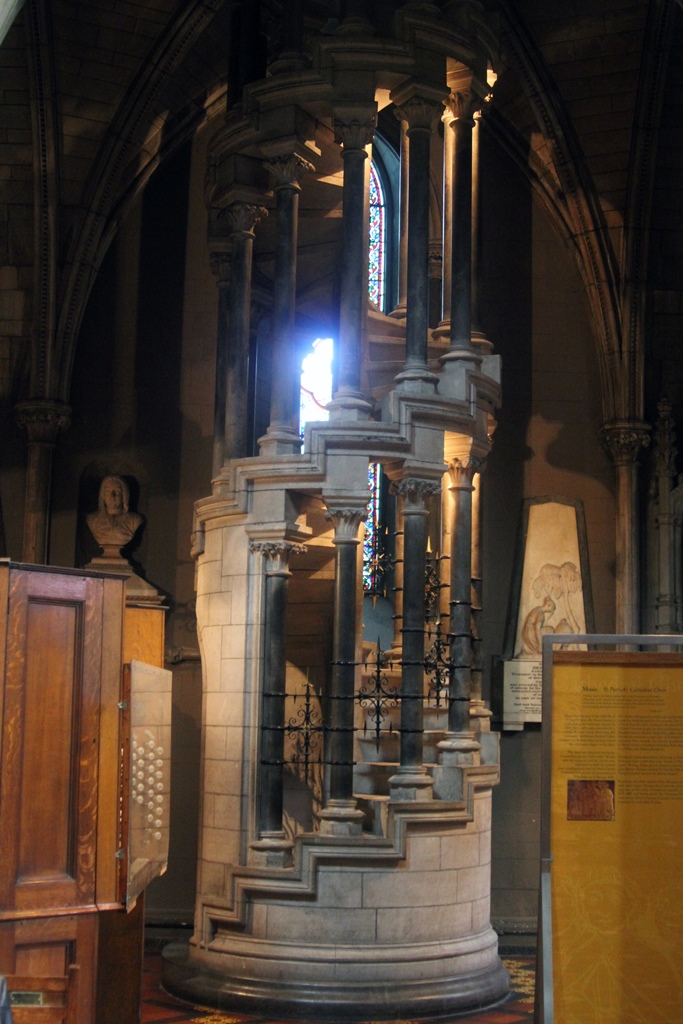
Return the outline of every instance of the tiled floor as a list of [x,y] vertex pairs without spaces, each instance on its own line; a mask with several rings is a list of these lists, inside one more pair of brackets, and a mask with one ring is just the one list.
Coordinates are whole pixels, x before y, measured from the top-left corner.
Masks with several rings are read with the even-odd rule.
[[[164,993],[160,986],[161,957],[159,953],[148,953],[145,958],[143,981],[143,1002],[141,1010],[141,1024],[243,1024],[282,1024],[269,1017],[249,1016],[242,1014],[186,1006]],[[460,1022],[469,1022],[473,1024],[531,1024],[533,1016],[534,980],[534,958],[529,956],[502,956],[511,978],[511,995],[504,1004],[491,1011],[452,1018]],[[391,1022],[391,1024],[413,1024],[413,1022]]]

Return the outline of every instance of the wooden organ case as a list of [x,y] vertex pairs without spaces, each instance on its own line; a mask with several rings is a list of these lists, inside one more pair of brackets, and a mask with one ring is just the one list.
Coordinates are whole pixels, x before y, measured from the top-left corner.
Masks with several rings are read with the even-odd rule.
[[[124,577],[1,562],[0,567],[0,655],[3,667],[0,718],[0,971],[7,978],[14,1024],[137,1024],[139,1018],[144,920],[141,894],[145,885],[165,868],[168,845],[170,738],[170,674],[163,669],[163,607],[126,607]],[[135,657],[146,664],[124,665]]]

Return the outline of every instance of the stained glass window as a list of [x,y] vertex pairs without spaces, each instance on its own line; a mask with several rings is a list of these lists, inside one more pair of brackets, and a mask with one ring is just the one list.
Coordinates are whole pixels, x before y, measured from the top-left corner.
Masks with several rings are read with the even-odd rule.
[[386,248],[385,232],[386,228],[385,221],[386,211],[384,194],[376,167],[371,162],[370,168],[369,203],[369,294],[373,303],[382,310],[384,305]]
[[380,463],[370,463],[368,467],[368,485],[370,493],[363,546],[363,587],[366,594],[383,594],[385,590],[386,560],[386,530],[383,522],[382,507],[382,468]]

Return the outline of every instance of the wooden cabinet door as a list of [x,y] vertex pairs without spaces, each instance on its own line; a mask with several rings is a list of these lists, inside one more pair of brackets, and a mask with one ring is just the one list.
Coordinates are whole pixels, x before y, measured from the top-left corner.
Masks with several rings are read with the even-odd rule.
[[[0,864],[0,915],[35,916],[57,908],[90,907],[115,896],[115,862],[118,803],[118,709],[123,601],[122,582],[114,579],[12,566],[9,575],[9,610],[6,649],[3,735],[0,787],[0,819],[3,831]],[[109,885],[97,882],[98,859],[112,858]],[[101,757],[101,744],[114,759]]]

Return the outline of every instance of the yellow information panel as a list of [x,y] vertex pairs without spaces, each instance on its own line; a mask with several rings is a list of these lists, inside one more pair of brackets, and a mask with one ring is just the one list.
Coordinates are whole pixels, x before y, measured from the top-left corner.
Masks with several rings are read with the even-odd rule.
[[683,654],[558,652],[553,657],[552,698],[552,768],[550,801],[552,865],[552,944],[555,1024],[683,1024],[683,669]]

